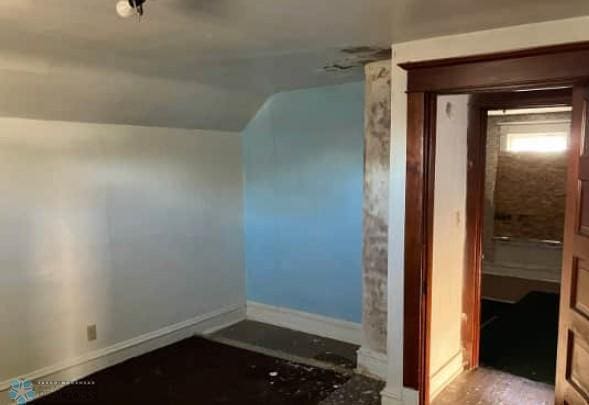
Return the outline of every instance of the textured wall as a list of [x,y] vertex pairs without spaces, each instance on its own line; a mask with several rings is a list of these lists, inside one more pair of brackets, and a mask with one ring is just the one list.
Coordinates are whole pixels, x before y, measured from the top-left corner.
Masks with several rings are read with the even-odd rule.
[[488,116],[486,155],[485,180],[485,198],[483,236],[484,253],[487,260],[491,260],[494,255],[494,242],[493,244],[495,208],[494,199],[496,181],[497,167],[500,147],[501,135],[501,126],[498,124],[505,121],[501,119],[515,119],[512,117],[500,117]]
[[364,142],[365,146],[364,169],[364,227],[363,268],[364,290],[363,322],[365,346],[382,353],[386,352],[387,293],[388,195],[390,148],[390,113],[391,97],[390,60],[366,65],[365,116],[365,133]]
[[[506,277],[515,277],[521,280],[543,280],[558,282],[560,278],[562,249],[557,245],[537,242],[532,240],[562,240],[564,217],[566,171],[566,153],[539,154],[535,153],[521,153],[517,154],[501,151],[502,134],[513,132],[526,132],[558,130],[567,130],[570,112],[559,113],[495,116],[489,117],[488,122],[484,240],[485,258],[483,265],[483,271],[488,274]],[[511,236],[518,240],[496,240],[493,236]]]
[[[244,293],[240,138],[238,133],[0,118],[0,305],[0,381],[56,364],[221,308],[244,304]],[[87,324],[97,324],[98,340],[91,342],[86,341]]]
[[495,195],[495,235],[527,239],[549,240],[562,241],[563,236],[566,190],[567,154],[563,152],[554,154],[528,153],[500,153],[498,165]]
[[243,133],[243,155],[245,179],[245,245],[248,299],[266,304],[294,309],[340,319],[357,322],[361,320],[362,297],[361,290],[362,202],[363,188],[362,181],[364,85],[360,82],[343,85],[279,93],[269,99]]
[[[561,121],[570,119],[570,113],[565,112],[561,113],[533,114],[499,116],[492,116],[488,118],[487,137],[487,152],[485,182],[485,209],[484,240],[485,256],[487,260],[492,260],[494,255],[493,237],[495,234],[495,198],[497,175],[501,141],[501,124],[505,124],[517,122],[532,122]],[[535,182],[534,178],[529,180]]]

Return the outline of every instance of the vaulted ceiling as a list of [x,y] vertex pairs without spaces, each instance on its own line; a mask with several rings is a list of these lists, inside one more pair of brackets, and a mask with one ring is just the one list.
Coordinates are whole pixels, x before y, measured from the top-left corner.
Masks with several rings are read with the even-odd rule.
[[45,119],[229,130],[241,130],[268,96],[278,91],[334,84],[362,79],[361,60],[382,57],[379,48],[388,48],[392,42],[417,38],[589,14],[589,2],[579,0],[555,1],[542,0],[313,0],[148,0],[145,6],[146,14],[142,20],[119,18],[115,12],[116,0],[1,0],[0,5],[0,115]]

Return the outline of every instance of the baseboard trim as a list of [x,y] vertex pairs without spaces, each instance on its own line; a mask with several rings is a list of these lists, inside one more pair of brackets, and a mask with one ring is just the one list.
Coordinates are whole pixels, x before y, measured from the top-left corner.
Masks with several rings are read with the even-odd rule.
[[6,391],[10,386],[10,382],[15,378],[27,379],[33,382],[42,379],[49,381],[74,381],[82,379],[96,372],[127,360],[196,335],[203,335],[241,321],[245,318],[245,307],[241,305],[233,305],[210,312],[133,338],[77,357],[0,382],[0,391]]
[[362,374],[384,381],[386,380],[388,369],[388,363],[386,354],[378,352],[364,346],[362,346],[357,352],[357,371]]
[[456,354],[443,366],[431,376],[430,383],[430,398],[432,400],[448,386],[464,369],[463,357],[462,350]]
[[247,301],[247,319],[261,322],[298,331],[316,335],[354,344],[360,345],[362,341],[362,329],[361,324],[345,321],[323,316],[286,308],[273,306],[251,301]]
[[381,392],[382,405],[419,405],[419,395],[418,391],[408,388],[404,387],[399,390],[393,390],[388,387],[384,387],[386,388]]

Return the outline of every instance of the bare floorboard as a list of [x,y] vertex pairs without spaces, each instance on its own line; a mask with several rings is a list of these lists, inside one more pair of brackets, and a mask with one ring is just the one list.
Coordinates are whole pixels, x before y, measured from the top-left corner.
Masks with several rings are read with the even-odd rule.
[[432,405],[498,405],[554,405],[554,387],[545,384],[539,383],[498,371],[481,368],[474,371],[465,373],[460,376],[435,398]]

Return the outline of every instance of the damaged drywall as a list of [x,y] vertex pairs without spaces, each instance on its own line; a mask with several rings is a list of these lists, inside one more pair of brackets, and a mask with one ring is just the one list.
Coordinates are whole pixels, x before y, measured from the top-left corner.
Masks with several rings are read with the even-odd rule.
[[365,102],[365,139],[364,204],[364,238],[363,261],[364,295],[363,317],[364,343],[367,348],[382,353],[386,353],[387,297],[388,213],[389,154],[390,147],[391,81],[390,60],[368,64],[365,68],[366,79]]
[[385,48],[368,46],[359,46],[357,47],[349,47],[341,49],[341,57],[337,60],[329,63],[323,66],[323,70],[330,72],[335,72],[356,69],[360,69],[369,64],[379,61],[386,60],[390,60],[391,56],[391,50],[389,47]]

